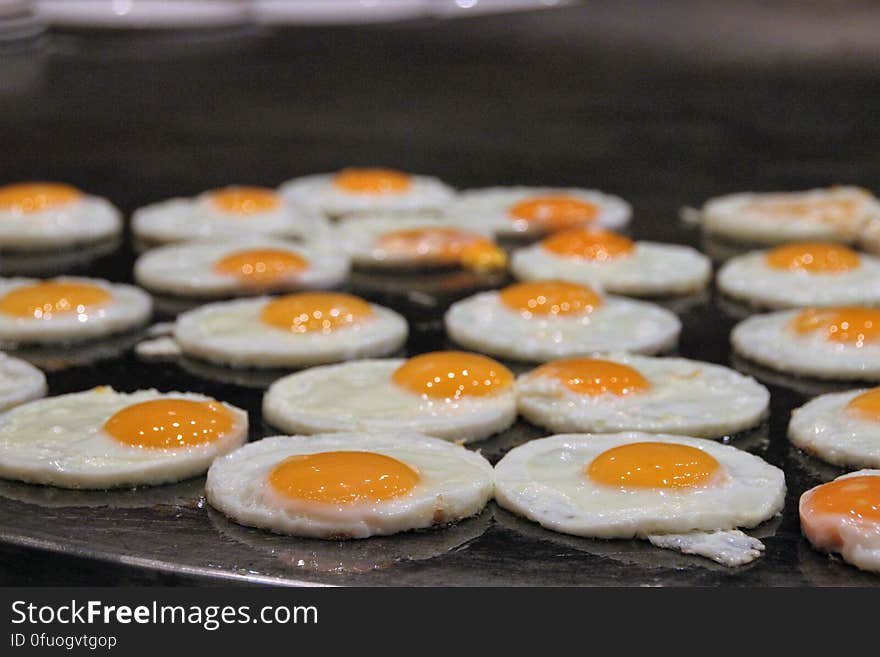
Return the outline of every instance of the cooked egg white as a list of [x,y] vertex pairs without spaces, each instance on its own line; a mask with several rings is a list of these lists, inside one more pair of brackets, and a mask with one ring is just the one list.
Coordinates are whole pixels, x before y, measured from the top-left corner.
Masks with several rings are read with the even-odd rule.
[[46,378],[42,371],[25,361],[7,355],[0,352],[0,412],[22,403],[44,396],[47,391]]

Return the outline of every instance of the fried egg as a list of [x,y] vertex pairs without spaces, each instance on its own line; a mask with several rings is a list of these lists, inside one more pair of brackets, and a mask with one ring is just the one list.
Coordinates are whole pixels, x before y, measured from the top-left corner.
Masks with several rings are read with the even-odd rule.
[[249,237],[233,241],[199,242],[170,245],[153,249],[140,256],[134,266],[134,278],[142,286],[152,291],[174,296],[203,298],[229,296],[243,296],[276,291],[293,291],[303,289],[326,289],[338,286],[346,280],[349,270],[349,258],[336,249],[314,245],[304,245],[285,240]]
[[610,432],[631,430],[718,438],[731,435],[759,424],[768,412],[769,391],[753,379],[723,366],[681,358],[658,358],[620,354],[614,354],[595,358],[575,358],[552,361],[518,378],[516,385],[518,411],[532,423],[555,432]]
[[92,278],[61,277],[47,280],[16,278],[0,279],[0,342],[19,344],[71,342],[102,337],[136,328],[146,323],[152,313],[152,301],[149,295],[135,287]]
[[708,200],[701,210],[701,220],[704,231],[713,236],[734,241],[767,244],[775,244],[793,241],[828,241],[848,243],[856,241],[862,229],[871,219],[880,218],[880,204],[872,194],[860,188],[841,186],[797,192],[739,193]]
[[47,385],[46,378],[42,371],[25,361],[7,355],[0,352],[0,412],[22,403],[44,396],[47,391]]
[[76,188],[67,184],[50,182],[25,182],[0,186],[0,249],[17,250],[54,250],[103,241],[119,234],[122,229],[122,219],[119,210],[106,199],[88,195]]
[[826,552],[839,553],[845,561],[863,570],[880,573],[880,470],[865,469],[843,475],[833,481],[808,490],[800,497],[799,510],[803,534],[816,549]]
[[592,190],[571,188],[519,187],[497,187],[464,191],[444,210],[444,217],[448,222],[491,233],[498,237],[535,236],[572,227],[589,225],[619,230],[630,222],[631,208],[627,202],[615,196]]
[[711,276],[712,269],[709,259],[691,247],[650,242],[635,242],[622,235],[610,231],[585,228],[575,228],[553,233],[539,243],[517,250],[511,260],[511,272],[520,280],[560,279],[599,287],[608,293],[636,296],[653,296],[690,294],[705,288]]
[[681,328],[680,320],[672,313],[654,304],[612,296],[604,296],[590,287],[562,281],[535,281],[511,285],[501,290],[479,293],[453,304],[446,313],[444,321],[448,335],[456,342],[471,349],[504,358],[539,362],[565,357],[608,351],[624,351],[650,354],[672,349],[676,344]]
[[454,190],[435,177],[415,175],[387,168],[347,168],[335,173],[310,175],[288,181],[280,187],[280,193],[295,205],[332,218],[353,214],[384,212],[405,212],[436,213],[454,197]]
[[826,462],[843,467],[857,467],[880,468],[880,387],[822,395],[813,399],[803,406],[793,411],[788,428],[788,437],[794,445]]
[[396,312],[352,295],[333,292],[303,292],[274,298],[264,297],[211,303],[179,315],[175,323],[174,338],[186,355],[217,363],[241,367],[299,367],[393,353],[403,345],[409,332],[406,320]]
[[785,310],[751,317],[736,325],[731,334],[731,342],[736,353],[761,365],[787,373],[824,379],[880,380],[880,309],[857,306]]
[[446,524],[478,514],[485,506],[493,493],[493,473],[491,465],[480,455],[463,447],[416,433],[404,431],[389,431],[375,434],[341,433],[308,436],[275,436],[252,443],[216,461],[209,471],[205,488],[208,501],[213,507],[240,524],[296,536],[338,540],[383,535]]
[[247,438],[248,418],[244,411],[199,394],[144,390],[123,394],[106,386],[90,390],[32,401],[0,415],[0,477],[26,482],[68,488],[99,489],[168,483],[203,474],[214,458],[241,445]]
[[287,432],[306,434],[339,431],[414,431],[456,442],[472,442],[502,431],[514,422],[516,414],[513,374],[505,367],[492,359],[472,353],[448,351],[422,354],[408,359],[363,360],[344,364],[313,368],[284,377],[272,384],[263,398],[263,416],[266,422]]
[[159,244],[198,240],[226,240],[256,235],[297,238],[314,241],[326,238],[327,223],[322,217],[310,214],[287,203],[273,190],[261,187],[231,186],[206,192],[194,198],[174,198],[137,209],[132,216],[132,229],[136,237],[149,244]]

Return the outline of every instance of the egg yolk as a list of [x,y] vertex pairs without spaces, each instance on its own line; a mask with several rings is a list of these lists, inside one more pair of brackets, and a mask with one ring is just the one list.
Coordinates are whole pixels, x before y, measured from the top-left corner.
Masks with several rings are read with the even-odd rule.
[[634,242],[623,236],[613,232],[604,230],[593,230],[576,228],[555,233],[541,242],[541,247],[545,250],[560,256],[602,262],[611,260],[631,254],[635,248]]
[[766,256],[766,261],[770,268],[793,271],[804,271],[812,273],[836,273],[850,270],[859,266],[860,258],[857,252],[845,246],[826,243],[797,243],[778,247],[768,252]]
[[866,343],[872,343],[880,340],[880,309],[860,307],[842,307],[823,309],[807,309],[796,316],[791,323],[791,327],[794,332],[801,334],[822,331],[825,339],[829,341],[849,344],[861,347]]
[[0,313],[22,318],[50,320],[56,315],[80,314],[85,315],[89,310],[106,303],[111,299],[111,294],[103,288],[91,284],[53,281],[44,281],[35,284],[25,285],[12,289],[0,298]]
[[260,320],[271,326],[295,333],[321,332],[327,334],[342,328],[359,324],[373,315],[373,310],[369,303],[357,297],[342,293],[300,293],[283,296],[266,303],[260,315]]
[[818,486],[810,495],[803,510],[804,514],[833,514],[845,516],[856,521],[867,521],[873,524],[880,522],[880,476],[872,475],[860,475],[837,480]]
[[586,223],[595,220],[599,213],[599,208],[594,204],[574,197],[562,195],[550,195],[529,198],[515,204],[509,208],[509,216],[516,221],[523,221],[529,224],[536,224],[551,230],[558,230]]
[[467,268],[481,271],[505,268],[507,262],[506,253],[489,239],[480,235],[446,227],[430,227],[401,230],[382,234],[377,241],[378,248],[389,253],[416,257],[445,264],[460,264]]
[[391,500],[407,494],[418,484],[420,477],[418,472],[410,466],[394,458],[378,453],[358,451],[336,451],[292,456],[274,466],[268,476],[269,483],[274,490],[286,497],[309,502],[337,505],[350,505]]
[[235,277],[244,282],[262,283],[275,281],[289,275],[302,271],[308,267],[308,260],[293,252],[280,249],[251,249],[232,253],[225,256],[215,263],[214,270],[218,273]]
[[381,168],[349,168],[341,171],[334,178],[333,182],[335,186],[348,192],[359,194],[376,194],[399,193],[407,191],[411,186],[411,176],[396,170]]
[[35,183],[18,183],[0,187],[0,210],[20,214],[36,213],[52,208],[69,204],[81,198],[83,193],[69,185],[58,183]]
[[824,199],[800,200],[766,199],[757,200],[748,205],[746,209],[760,213],[772,219],[781,219],[794,218],[823,223],[833,223],[845,220],[854,215],[859,205],[859,200],[851,198],[826,198]]
[[147,448],[185,448],[213,442],[229,431],[234,425],[234,415],[219,402],[169,398],[152,400],[129,405],[116,413],[104,423],[104,431],[118,441],[133,446]]
[[880,387],[866,391],[850,400],[846,407],[847,411],[858,416],[862,419],[880,422]]
[[515,284],[502,289],[499,294],[501,302],[510,309],[520,312],[524,317],[555,315],[579,315],[589,313],[602,305],[602,298],[589,287],[563,281],[537,281]]
[[448,351],[427,353],[409,359],[393,373],[392,380],[395,384],[416,394],[435,399],[459,399],[469,397],[479,397],[497,394],[507,389],[512,385],[514,378],[512,372],[498,362],[484,356],[467,352]]
[[623,396],[644,392],[650,389],[650,383],[642,374],[632,367],[611,361],[588,358],[573,358],[553,361],[538,368],[532,373],[536,376],[553,378],[561,382],[570,390],[579,394],[593,396],[608,394]]
[[585,468],[586,475],[595,482],[610,486],[629,488],[678,489],[704,486],[717,476],[721,469],[719,462],[709,454],[694,447],[673,443],[651,442],[640,442],[618,446],[601,453]]
[[281,202],[277,194],[271,189],[259,187],[241,186],[233,186],[206,193],[213,206],[226,213],[240,215],[249,215],[272,211],[280,207]]

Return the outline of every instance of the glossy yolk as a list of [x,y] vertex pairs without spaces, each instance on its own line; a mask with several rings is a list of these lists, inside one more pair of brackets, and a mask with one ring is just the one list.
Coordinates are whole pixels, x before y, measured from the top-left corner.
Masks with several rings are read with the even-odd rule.
[[340,171],[334,178],[333,182],[335,186],[348,192],[360,194],[380,194],[405,192],[410,188],[412,183],[409,175],[392,169],[376,168],[350,168]]
[[552,253],[566,257],[602,262],[611,260],[631,254],[635,248],[634,242],[623,236],[610,231],[582,229],[577,228],[556,233],[540,242],[543,249]]
[[807,309],[796,316],[791,323],[791,328],[795,333],[804,334],[822,330],[825,340],[849,344],[861,347],[866,343],[872,343],[880,340],[880,309],[857,307],[843,307],[823,309]]
[[249,215],[276,210],[282,204],[274,190],[258,187],[234,186],[206,193],[208,197],[215,207],[225,213],[241,215]]
[[847,411],[856,415],[862,419],[878,422],[880,422],[880,386],[867,391],[853,398],[847,405]]
[[510,388],[514,379],[512,372],[498,362],[484,356],[467,352],[448,351],[427,353],[409,359],[393,373],[392,380],[395,384],[411,392],[431,398],[440,399],[456,399],[494,395]]
[[20,214],[35,213],[74,202],[82,197],[82,193],[72,186],[59,183],[19,183],[0,187],[0,210]]
[[856,211],[860,204],[858,200],[850,198],[825,198],[827,199],[797,200],[765,199],[752,202],[747,208],[773,219],[785,219],[790,217],[824,223],[833,223],[845,220],[852,216]]
[[519,312],[526,317],[554,315],[579,315],[589,313],[602,305],[602,298],[589,287],[562,281],[536,281],[511,285],[501,290],[499,294],[502,303],[509,308]]
[[804,515],[821,514],[829,514],[842,515],[857,521],[867,521],[873,524],[880,523],[880,476],[872,475],[861,475],[835,480],[817,487],[810,495],[803,510]]
[[373,310],[369,303],[357,297],[348,294],[326,292],[328,293],[303,293],[287,295],[270,301],[264,306],[260,316],[261,321],[272,326],[295,333],[321,332],[326,334],[345,327],[355,325],[373,316]]
[[513,205],[509,210],[509,215],[513,220],[536,224],[551,230],[559,230],[593,221],[599,215],[599,208],[595,204],[572,197],[561,195],[553,195],[528,198]]
[[446,264],[461,264],[467,268],[481,271],[505,268],[507,259],[505,252],[490,240],[480,235],[446,227],[428,227],[394,231],[381,235],[377,241],[377,248],[392,254],[403,255]]
[[271,249],[267,248],[239,251],[226,255],[215,263],[214,270],[218,273],[235,277],[244,282],[260,283],[271,282],[302,271],[308,267],[308,260],[293,252],[280,249]]
[[91,284],[48,281],[38,283],[19,287],[10,291],[0,298],[0,313],[17,317],[48,320],[57,315],[79,314],[84,316],[90,310],[111,300],[111,294],[103,288]]
[[700,487],[710,483],[722,469],[719,462],[709,454],[699,449],[681,444],[654,442],[640,442],[622,445],[608,450],[597,456],[585,469],[587,476],[595,482],[610,486],[629,488],[678,489]]
[[570,390],[579,394],[593,396],[608,394],[623,396],[648,391],[651,386],[648,380],[635,369],[623,364],[605,360],[588,358],[573,358],[554,361],[537,368],[533,373],[534,376],[553,378],[561,382]]
[[216,401],[199,401],[169,398],[152,400],[131,405],[117,412],[104,425],[104,431],[118,441],[133,446],[147,448],[184,448],[213,442],[229,431],[234,426],[234,415],[225,407]]
[[358,451],[335,451],[288,457],[273,468],[267,478],[273,489],[286,497],[309,502],[337,505],[348,505],[392,500],[410,492],[419,482],[419,473],[408,465],[394,458],[377,453]]
[[845,246],[826,243],[797,243],[778,247],[768,252],[766,258],[767,265],[775,269],[795,271],[804,271],[812,273],[836,273],[850,270],[859,266],[860,258],[857,252]]

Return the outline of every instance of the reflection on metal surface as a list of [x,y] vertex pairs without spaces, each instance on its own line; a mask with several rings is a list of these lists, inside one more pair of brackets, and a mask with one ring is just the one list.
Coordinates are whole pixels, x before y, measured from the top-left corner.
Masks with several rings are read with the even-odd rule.
[[848,382],[816,379],[787,374],[764,367],[734,354],[731,358],[731,364],[736,370],[753,377],[766,385],[784,387],[803,395],[810,397],[836,392],[841,392],[865,386],[853,381]]
[[22,276],[47,277],[64,274],[71,275],[85,269],[96,259],[114,253],[121,245],[121,240],[115,239],[100,243],[82,246],[75,249],[63,250],[45,253],[21,252],[8,252],[0,253],[0,276]]
[[204,503],[204,476],[181,482],[158,486],[148,486],[123,490],[103,491],[83,491],[32,484],[28,484],[0,479],[0,497],[45,508],[91,508],[106,507],[115,509],[126,508],[140,508],[149,509],[157,506],[178,507],[201,507]]
[[132,349],[137,342],[143,337],[143,331],[138,330],[133,332],[92,341],[62,345],[31,346],[4,349],[7,353],[27,361],[45,371],[58,371],[72,368],[89,366],[101,361],[113,359]]

